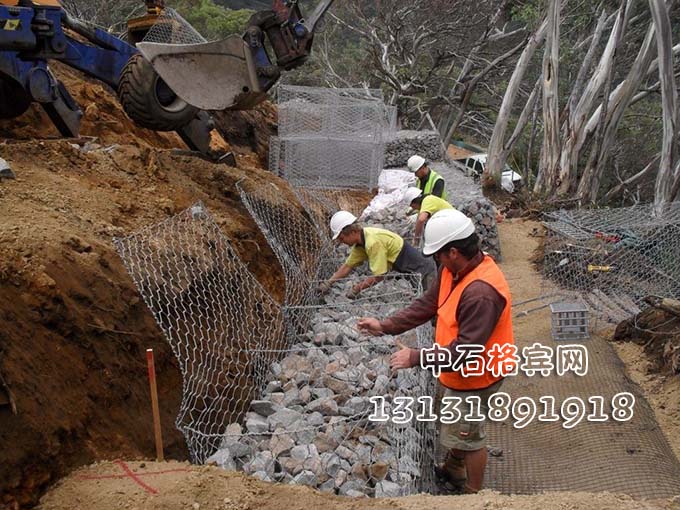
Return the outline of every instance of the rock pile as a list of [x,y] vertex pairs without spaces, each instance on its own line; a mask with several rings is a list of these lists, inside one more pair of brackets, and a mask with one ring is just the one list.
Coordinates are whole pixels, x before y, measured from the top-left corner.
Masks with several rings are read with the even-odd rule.
[[[267,384],[259,400],[252,401],[243,426],[237,423],[229,424],[220,449],[207,460],[230,470],[238,469],[264,480],[307,485],[341,495],[386,497],[403,495],[412,491],[421,475],[420,461],[415,456],[424,440],[413,424],[401,426],[367,420],[374,407],[368,399],[372,396],[385,396],[389,402],[394,395],[420,395],[427,390],[419,386],[423,372],[401,371],[394,378],[390,372],[387,358],[396,348],[392,337],[362,338],[355,327],[358,317],[376,314],[376,304],[370,302],[370,293],[403,296],[412,292],[406,280],[387,280],[370,290],[360,303],[353,303],[343,296],[350,284],[336,286],[326,298],[327,303],[343,302],[343,307],[320,309],[312,319],[310,329],[294,346],[292,352],[269,368]],[[401,338],[416,346],[416,332]],[[382,302],[380,313],[389,313]]]
[[443,156],[441,141],[438,132],[434,131],[411,131],[403,130],[385,136],[384,168],[404,167],[408,159],[415,154],[420,155],[429,161],[440,161]]
[[497,227],[496,216],[498,212],[495,206],[487,198],[482,197],[463,204],[456,204],[457,208],[471,218],[475,224],[476,231],[481,240],[481,249],[491,255],[496,261],[501,262],[501,246]]
[[[452,205],[472,219],[475,225],[476,231],[481,240],[481,248],[497,261],[501,261],[501,250],[497,227],[496,218],[497,211],[494,205],[482,196],[464,202],[451,200]],[[401,204],[393,207],[373,212],[363,220],[365,225],[389,229],[400,235],[407,241],[411,242],[415,229],[416,214],[407,215],[408,207]]]

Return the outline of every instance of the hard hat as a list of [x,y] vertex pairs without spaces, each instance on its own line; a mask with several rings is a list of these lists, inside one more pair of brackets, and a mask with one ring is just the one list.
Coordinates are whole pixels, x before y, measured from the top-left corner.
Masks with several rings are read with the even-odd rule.
[[332,234],[332,239],[335,240],[339,235],[344,228],[356,222],[357,219],[358,218],[351,213],[347,211],[342,210],[335,213],[332,217],[330,221],[330,227]]
[[436,213],[430,218],[426,224],[424,232],[424,240],[423,255],[431,255],[435,253],[448,243],[452,241],[465,239],[475,232],[473,221],[460,211],[453,209],[445,209]]
[[417,198],[422,194],[422,190],[416,187],[409,187],[404,193],[403,197],[403,201],[408,204],[410,204],[413,200]]
[[410,170],[415,173],[416,172],[425,164],[426,160],[422,157],[418,155],[414,155],[409,158],[407,165],[409,169]]

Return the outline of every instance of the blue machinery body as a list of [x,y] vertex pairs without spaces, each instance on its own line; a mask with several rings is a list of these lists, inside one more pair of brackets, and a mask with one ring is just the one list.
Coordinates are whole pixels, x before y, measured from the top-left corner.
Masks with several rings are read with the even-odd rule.
[[[48,60],[57,60],[107,84],[120,93],[121,79],[129,63],[142,57],[134,46],[102,30],[73,19],[59,6],[38,5],[28,0],[20,0],[16,6],[0,5],[0,118],[13,118],[25,112],[33,101],[40,103],[62,135],[70,137],[78,136],[82,111],[63,85],[48,67]],[[274,0],[272,10],[258,12],[251,18],[244,37],[255,62],[261,94],[242,104],[240,108],[250,107],[263,99],[264,94],[279,78],[281,69],[291,69],[304,63],[310,52],[315,26],[334,0],[324,0],[317,8],[305,24],[296,1]],[[129,116],[139,124],[153,129],[176,130],[191,149],[209,153],[209,143],[212,121],[206,112],[194,109],[182,125],[169,124],[167,129],[145,125],[126,109]],[[276,57],[276,64],[273,64],[265,47],[265,35]],[[64,28],[79,35],[86,43],[64,32]],[[158,85],[143,93],[158,94]],[[138,42],[137,33],[127,39]],[[174,93],[167,88],[158,95]]]

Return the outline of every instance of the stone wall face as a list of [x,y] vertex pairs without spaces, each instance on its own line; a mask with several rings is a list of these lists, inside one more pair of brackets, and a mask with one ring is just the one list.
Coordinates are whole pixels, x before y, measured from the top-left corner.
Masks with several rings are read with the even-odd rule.
[[440,161],[443,157],[443,152],[441,142],[439,135],[436,131],[409,131],[403,130],[389,135],[385,137],[385,147],[384,168],[405,167],[407,162],[410,157],[416,154],[422,156],[428,161]]

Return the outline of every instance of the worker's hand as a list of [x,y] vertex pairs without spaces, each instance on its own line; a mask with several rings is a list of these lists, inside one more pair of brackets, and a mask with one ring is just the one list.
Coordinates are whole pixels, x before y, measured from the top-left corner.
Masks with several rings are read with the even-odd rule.
[[352,288],[347,292],[346,297],[353,300],[357,298],[361,291],[361,289],[355,285],[355,286],[350,287]]
[[372,336],[380,336],[384,334],[382,327],[379,320],[375,318],[361,318],[357,324],[358,329],[362,332],[368,334]]
[[404,347],[398,351],[392,354],[390,358],[390,366],[392,370],[397,370],[411,368],[411,355],[412,349]]
[[322,296],[326,294],[327,294],[330,289],[331,285],[331,283],[327,281],[320,283],[317,288],[318,293]]
[[421,240],[421,238],[419,237],[414,236],[412,239],[412,246],[416,248],[419,248]]

